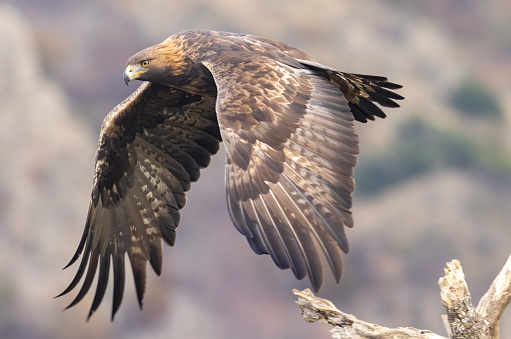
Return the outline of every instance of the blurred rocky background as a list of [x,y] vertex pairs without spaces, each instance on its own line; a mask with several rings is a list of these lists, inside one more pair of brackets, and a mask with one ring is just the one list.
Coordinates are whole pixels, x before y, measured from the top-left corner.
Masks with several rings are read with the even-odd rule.
[[[405,85],[399,93],[407,97],[400,110],[387,110],[389,119],[358,125],[362,152],[356,172],[357,190],[354,200],[355,229],[347,230],[351,246],[342,283],[336,286],[331,278],[318,295],[333,301],[342,310],[383,326],[414,326],[445,334],[440,317],[443,312],[436,283],[447,260],[460,259],[475,302],[483,295],[511,251],[511,1],[443,0],[422,1],[392,0],[245,1],[215,0],[165,1],[123,1],[3,0],[0,9],[0,338],[327,338],[329,327],[304,323],[290,289],[308,287],[307,281],[296,281],[290,271],[279,271],[267,256],[255,256],[242,236],[233,227],[225,209],[223,181],[223,155],[218,155],[189,194],[189,202],[184,210],[175,248],[165,248],[163,275],[158,278],[150,271],[144,311],[139,312],[130,278],[123,304],[114,324],[109,321],[111,292],[88,324],[85,320],[92,298],[65,312],[60,311],[73,299],[68,297],[52,300],[70,281],[77,267],[61,270],[73,253],[83,230],[92,180],[94,154],[101,121],[107,112],[136,88],[123,85],[122,76],[125,60],[140,49],[159,42],[177,31],[198,28],[250,33],[290,43],[311,53],[320,62],[345,71],[389,76],[390,80]],[[502,318],[501,338],[511,338],[511,310]]]

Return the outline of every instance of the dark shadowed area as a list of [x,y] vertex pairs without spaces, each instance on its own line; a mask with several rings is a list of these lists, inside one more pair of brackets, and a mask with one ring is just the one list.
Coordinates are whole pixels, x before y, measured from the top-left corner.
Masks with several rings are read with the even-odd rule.
[[[329,338],[328,326],[304,323],[291,290],[309,287],[308,281],[296,281],[290,271],[279,271],[268,256],[256,256],[228,218],[225,201],[223,149],[188,194],[174,248],[165,248],[162,277],[149,271],[143,312],[139,311],[131,275],[127,275],[126,296],[114,323],[110,323],[111,287],[101,307],[89,322],[85,323],[93,293],[75,308],[62,312],[73,297],[51,299],[66,287],[78,267],[62,270],[73,254],[82,233],[88,205],[99,126],[108,112],[139,86],[135,82],[125,87],[122,77],[125,61],[134,53],[185,29],[203,28],[255,34],[294,45],[310,53],[319,62],[344,71],[386,76],[405,87],[398,92],[406,98],[399,110],[385,110],[389,118],[356,126],[361,142],[361,154],[355,176],[358,188],[354,198],[354,228],[347,231],[351,252],[347,255],[343,281],[337,286],[331,277],[317,295],[333,301],[337,307],[362,319],[390,327],[413,326],[445,334],[441,319],[442,310],[437,283],[446,261],[460,259],[476,304],[511,253],[511,46],[510,1],[481,2],[476,0],[411,2],[403,0],[238,1],[229,0],[168,2],[153,0],[62,1],[6,0],[0,6],[0,61],[3,66],[0,93],[0,338]],[[506,311],[501,322],[501,338],[511,338],[511,310]]]

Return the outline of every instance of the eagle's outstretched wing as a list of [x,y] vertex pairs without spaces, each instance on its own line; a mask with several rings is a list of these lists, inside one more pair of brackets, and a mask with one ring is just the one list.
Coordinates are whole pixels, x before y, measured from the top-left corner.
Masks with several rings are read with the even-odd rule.
[[297,53],[287,47],[281,60],[250,53],[227,53],[202,61],[214,77],[218,92],[216,107],[221,134],[227,150],[226,184],[228,209],[232,220],[239,231],[246,236],[253,250],[259,254],[269,254],[277,266],[282,269],[291,268],[298,280],[308,276],[314,289],[318,291],[323,281],[321,253],[325,256],[336,280],[339,281],[343,270],[342,251],[349,252],[344,228],[354,225],[350,210],[354,183],[352,176],[358,152],[358,138],[354,129],[354,118],[364,121],[384,114],[372,101],[389,106],[398,106],[392,99],[400,99],[398,95],[383,88],[396,88],[401,87],[388,82],[386,78],[346,74],[313,62],[286,57]]
[[132,267],[138,299],[141,307],[146,279],[146,267],[148,260],[156,273],[160,275],[162,263],[162,238],[170,245],[174,245],[176,228],[179,222],[180,210],[185,204],[185,192],[190,189],[191,182],[198,180],[200,169],[209,165],[211,156],[219,150],[220,135],[215,112],[215,98],[195,95],[165,86],[146,82],[107,116],[103,123],[99,140],[91,199],[84,232],[77,250],[68,266],[75,262],[83,251],[83,255],[77,274],[69,286],[61,295],[66,294],[76,287],[87,269],[84,282],[77,296],[68,307],[72,306],[79,302],[89,290],[99,263],[99,274],[96,292],[89,316],[97,309],[104,295],[109,277],[110,263],[112,263],[114,284],[112,318],[119,307],[123,296],[125,274],[124,259],[127,252]]

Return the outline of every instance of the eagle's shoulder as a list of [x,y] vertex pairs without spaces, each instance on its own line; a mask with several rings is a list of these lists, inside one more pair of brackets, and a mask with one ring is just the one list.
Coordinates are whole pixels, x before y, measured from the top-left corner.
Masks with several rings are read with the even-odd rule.
[[207,60],[214,60],[220,57],[224,58],[227,56],[233,64],[243,63],[247,64],[270,59],[274,60],[278,60],[296,67],[301,67],[297,59],[310,60],[314,60],[309,54],[299,49],[287,44],[278,42],[254,35],[234,33],[219,31],[195,30],[180,32],[166,40],[167,43],[182,49],[184,53],[192,60],[198,64],[200,64]]

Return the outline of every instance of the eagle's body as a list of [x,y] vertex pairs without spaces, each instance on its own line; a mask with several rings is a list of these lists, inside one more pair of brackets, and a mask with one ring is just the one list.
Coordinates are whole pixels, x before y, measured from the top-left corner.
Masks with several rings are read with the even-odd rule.
[[403,98],[387,89],[401,88],[382,77],[344,73],[317,63],[306,53],[291,46],[254,36],[210,31],[187,31],[170,37],[162,43],[139,52],[128,60],[124,76],[126,82],[136,79],[146,81],[132,95],[110,112],[103,123],[97,153],[92,195],[84,234],[70,265],[84,252],[76,277],[62,294],[66,294],[76,286],[87,269],[83,286],[71,306],[80,301],[90,288],[99,262],[98,284],[90,315],[97,309],[105,293],[111,263],[113,267],[114,290],[112,318],[120,305],[124,287],[124,259],[127,252],[133,270],[138,299],[141,304],[145,288],[146,266],[148,260],[159,276],[162,264],[162,239],[172,246],[175,241],[175,231],[190,183],[198,180],[200,169],[208,166],[211,156],[218,151],[220,141],[224,141],[226,149],[226,181],[228,210],[234,225],[247,238],[252,249],[259,254],[269,254],[280,269],[291,268],[298,279],[308,276],[315,290],[321,286],[323,277],[321,256],[325,256],[337,282],[343,273],[342,253],[349,250],[343,227],[352,227],[351,195],[354,190],[352,175],[358,152],[358,139],[354,129],[354,119],[363,122],[386,116],[374,103],[389,107],[399,107],[393,100]]

